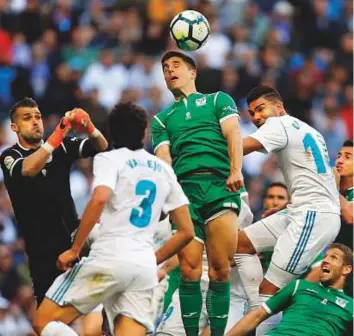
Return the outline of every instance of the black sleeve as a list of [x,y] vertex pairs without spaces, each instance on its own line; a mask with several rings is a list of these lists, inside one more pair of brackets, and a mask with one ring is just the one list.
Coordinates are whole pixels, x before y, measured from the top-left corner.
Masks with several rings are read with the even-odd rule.
[[6,149],[2,154],[0,158],[1,167],[3,172],[5,178],[6,177],[12,179],[18,179],[22,177],[22,171],[23,161],[24,159],[21,153],[15,149]]
[[83,158],[92,157],[98,153],[98,151],[95,147],[91,140],[88,138],[84,138],[69,137],[65,138],[62,144],[63,148],[67,155],[70,161],[74,161],[80,158]]

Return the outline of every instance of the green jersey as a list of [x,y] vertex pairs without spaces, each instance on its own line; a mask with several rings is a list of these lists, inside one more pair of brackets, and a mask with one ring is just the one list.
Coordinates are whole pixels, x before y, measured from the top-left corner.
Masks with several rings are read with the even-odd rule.
[[283,315],[281,323],[267,334],[270,336],[296,336],[300,335],[305,336],[340,335],[351,327],[353,319],[353,299],[340,290],[335,289],[331,287],[325,287],[318,283],[314,283],[303,280],[295,280],[290,283],[262,305],[270,315],[283,311]]
[[166,109],[155,115],[152,122],[151,131],[154,150],[164,144],[169,144],[175,173],[179,177],[195,171],[210,171],[227,178],[230,172],[230,160],[228,154],[228,148],[226,140],[222,133],[220,124],[228,118],[239,115],[237,108],[234,101],[230,96],[223,92],[219,92],[211,94],[204,94],[196,92],[176,102]]
[[344,193],[343,195],[346,199],[347,201],[352,202],[354,201],[354,187],[350,187],[352,188],[347,189]]

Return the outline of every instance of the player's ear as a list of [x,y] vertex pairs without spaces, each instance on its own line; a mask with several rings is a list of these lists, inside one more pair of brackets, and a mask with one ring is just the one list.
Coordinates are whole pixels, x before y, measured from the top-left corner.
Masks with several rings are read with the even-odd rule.
[[11,125],[9,126],[11,126],[11,130],[16,133],[20,132],[19,131],[19,129],[16,123],[12,122],[11,121]]
[[353,269],[351,265],[345,265],[342,270],[342,275],[348,276],[349,275],[352,273]]
[[195,69],[191,69],[190,74],[191,72],[191,79],[195,80],[196,78],[197,73]]

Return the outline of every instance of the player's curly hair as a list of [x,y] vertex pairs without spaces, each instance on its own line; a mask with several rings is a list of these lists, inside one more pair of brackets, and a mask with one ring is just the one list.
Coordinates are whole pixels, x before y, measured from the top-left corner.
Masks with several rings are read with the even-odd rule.
[[115,148],[127,147],[128,149],[135,150],[143,148],[145,134],[148,123],[148,114],[143,108],[131,102],[123,102],[114,106],[114,107],[109,116],[108,123],[109,130],[111,139]]
[[33,99],[28,97],[24,97],[24,98],[20,100],[13,104],[13,105],[10,109],[9,113],[11,122],[14,122],[17,109],[21,107],[27,107],[31,108],[38,107],[38,106],[37,102]]

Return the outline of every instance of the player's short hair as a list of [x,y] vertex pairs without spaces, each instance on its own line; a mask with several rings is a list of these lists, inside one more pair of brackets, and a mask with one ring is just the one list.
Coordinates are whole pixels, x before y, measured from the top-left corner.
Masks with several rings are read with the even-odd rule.
[[353,140],[349,139],[347,140],[345,140],[342,146],[343,147],[353,147]]
[[181,52],[177,51],[168,51],[162,56],[161,63],[163,67],[164,62],[173,57],[178,57],[182,59],[187,65],[188,66],[194,70],[196,70],[197,69],[196,62],[189,56]]
[[349,247],[343,244],[339,243],[333,243],[328,246],[328,250],[331,249],[338,249],[343,252],[344,256],[343,257],[343,261],[344,265],[349,265],[353,267],[353,250]]
[[286,190],[289,200],[290,198],[289,192],[287,187],[284,183],[280,182],[272,182],[267,188],[265,192],[265,195],[264,196],[266,197],[268,193],[268,190],[273,187],[280,187]]
[[37,102],[33,99],[28,97],[24,97],[24,98],[20,100],[13,104],[13,105],[10,109],[9,113],[11,122],[13,122],[15,121],[16,113],[17,109],[23,107],[27,107],[31,108],[38,107],[38,106]]
[[131,102],[122,102],[115,105],[109,116],[109,120],[108,120],[110,136],[115,148],[119,148],[126,147],[132,150],[143,149],[145,133],[148,123],[148,114],[143,108]]
[[273,101],[276,100],[283,102],[283,100],[279,93],[276,89],[269,86],[268,86],[261,85],[254,88],[247,94],[246,98],[248,105],[252,103],[254,101],[262,97],[267,100]]

